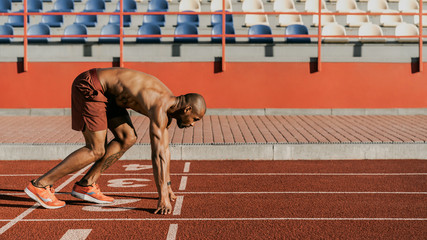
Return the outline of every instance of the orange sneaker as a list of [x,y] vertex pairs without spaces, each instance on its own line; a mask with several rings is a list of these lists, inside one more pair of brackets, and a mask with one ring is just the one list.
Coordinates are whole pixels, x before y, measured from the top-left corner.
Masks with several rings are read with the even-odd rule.
[[84,187],[77,184],[75,184],[71,193],[71,195],[77,198],[91,202],[101,204],[106,204],[114,202],[114,198],[106,196],[100,191],[98,184],[94,184]]
[[31,181],[27,186],[25,190],[24,190],[27,195],[34,200],[39,203],[45,208],[50,209],[57,209],[65,206],[66,205],[64,201],[61,201],[56,198],[54,194],[55,190],[50,186],[42,187],[35,187]]

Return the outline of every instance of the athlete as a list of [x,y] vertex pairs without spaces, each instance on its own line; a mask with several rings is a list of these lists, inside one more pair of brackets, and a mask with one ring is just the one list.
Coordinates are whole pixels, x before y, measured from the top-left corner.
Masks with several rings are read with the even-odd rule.
[[[137,136],[126,108],[132,109],[150,118],[149,130],[152,154],[153,174],[159,196],[159,200],[155,214],[170,214],[172,210],[171,202],[176,199],[171,187],[169,167],[170,167],[169,135],[167,129],[175,118],[179,128],[191,127],[204,116],[206,109],[204,98],[200,94],[192,93],[175,97],[172,93],[160,80],[148,74],[134,70],[122,68],[107,68],[103,69],[92,69],[82,73],[75,79],[72,85],[72,130],[82,131],[86,145],[72,153],[56,166],[42,176],[30,182],[25,191],[32,199],[38,202],[44,207],[50,209],[65,207],[65,202],[57,199],[54,194],[53,184],[66,175],[77,171],[94,162],[94,164],[83,178],[75,184],[71,194],[75,197],[94,203],[112,203],[114,199],[103,194],[100,190],[97,182],[101,174],[120,158],[137,140]],[[107,127],[113,133],[114,139],[107,144]]]

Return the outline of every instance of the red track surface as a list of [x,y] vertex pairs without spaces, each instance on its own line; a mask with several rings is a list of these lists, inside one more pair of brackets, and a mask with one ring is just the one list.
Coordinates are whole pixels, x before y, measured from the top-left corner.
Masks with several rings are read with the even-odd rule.
[[[103,192],[116,198],[117,204],[106,206],[93,205],[74,198],[68,194],[75,180],[71,181],[60,189],[58,197],[68,203],[64,209],[52,210],[31,207],[35,204],[22,191],[28,182],[55,165],[58,161],[0,161],[0,239],[59,239],[70,236],[71,232],[84,235],[83,239],[284,239],[292,238],[311,239],[425,239],[427,232],[427,161],[423,160],[278,161],[173,161],[171,168],[173,187],[180,199],[175,204],[174,214],[166,216],[152,214],[157,202],[151,167],[137,170],[143,165],[149,165],[150,161],[123,161],[118,162],[105,173],[99,182]],[[56,184],[57,188],[68,179],[81,176],[69,175]]]

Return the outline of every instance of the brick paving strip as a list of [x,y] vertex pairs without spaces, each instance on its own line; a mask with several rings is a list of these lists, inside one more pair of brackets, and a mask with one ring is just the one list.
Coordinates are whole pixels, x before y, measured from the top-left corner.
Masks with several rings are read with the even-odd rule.
[[[387,158],[418,158],[427,159],[427,115],[270,115],[262,116],[207,115],[193,128],[179,129],[173,121],[170,130],[172,159],[183,159],[188,156],[193,159],[321,159],[330,156],[327,151],[332,151],[338,154],[342,151],[342,158],[366,159],[386,157]],[[57,159],[65,157],[70,151],[79,147],[85,142],[81,133],[71,130],[71,116],[0,116],[0,159],[45,159]],[[138,135],[138,143],[124,156],[128,158],[149,158],[149,142],[148,119],[143,116],[131,116]],[[382,148],[373,150],[374,146]],[[35,153],[39,151],[46,154]]]

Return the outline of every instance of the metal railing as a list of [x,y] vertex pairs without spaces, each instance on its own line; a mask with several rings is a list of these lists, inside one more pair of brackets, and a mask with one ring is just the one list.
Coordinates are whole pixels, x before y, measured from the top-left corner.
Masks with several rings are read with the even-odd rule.
[[[24,11],[17,13],[0,13],[0,16],[23,16],[24,20],[23,35],[0,35],[0,37],[7,38],[23,38],[24,55],[23,58],[23,72],[28,71],[28,38],[43,38],[66,37],[118,37],[120,40],[120,60],[119,65],[124,68],[124,58],[123,53],[124,41],[124,37],[187,37],[191,38],[196,37],[221,37],[222,52],[221,61],[221,67],[222,71],[226,71],[226,37],[269,37],[273,38],[278,37],[287,38],[285,37],[308,38],[317,38],[317,71],[321,71],[322,62],[321,58],[322,52],[322,38],[326,36],[322,35],[322,21],[321,17],[324,15],[381,15],[398,15],[402,16],[406,15],[415,16],[419,16],[419,34],[407,36],[381,35],[363,36],[363,38],[418,38],[419,51],[419,72],[423,72],[423,62],[422,58],[423,52],[423,37],[427,37],[427,35],[423,35],[423,21],[422,16],[427,14],[423,12],[423,2],[419,1],[419,13],[399,12],[394,13],[378,12],[322,12],[322,0],[318,0],[318,12],[228,12],[225,8],[225,0],[222,0],[222,12],[162,12],[128,12],[123,11],[123,1],[119,0],[120,4],[120,12],[28,12],[27,5],[27,0],[23,0]],[[212,34],[200,34],[194,35],[186,34],[182,35],[174,34],[146,35],[138,35],[124,34],[123,27],[123,16],[126,15],[205,15],[222,14],[222,34],[218,35]],[[91,34],[85,35],[34,35],[28,36],[27,31],[28,26],[27,17],[34,15],[120,15],[120,34],[112,35]],[[278,34],[257,35],[241,34],[226,34],[226,15],[247,15],[245,14],[266,15],[279,15],[283,14],[296,15],[318,15],[318,30],[317,34],[300,35]],[[327,35],[326,38],[359,38],[362,36],[356,35]]]

